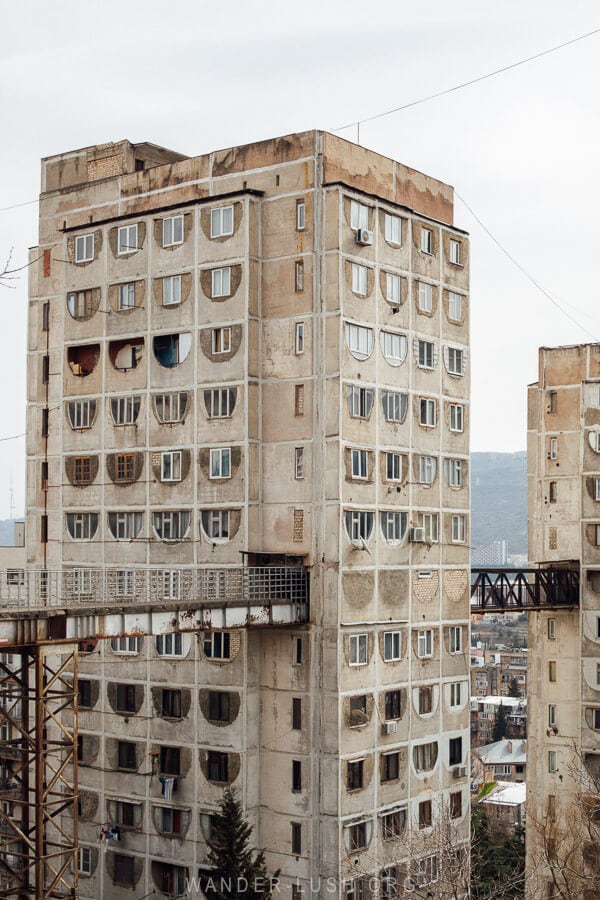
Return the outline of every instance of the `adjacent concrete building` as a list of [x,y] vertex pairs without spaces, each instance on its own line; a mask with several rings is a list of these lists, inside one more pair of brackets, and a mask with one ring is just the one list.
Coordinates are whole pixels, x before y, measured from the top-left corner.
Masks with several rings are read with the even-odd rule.
[[[225,628],[208,615],[201,634],[174,633],[88,643],[79,662],[79,864],[81,897],[175,896],[206,865],[207,839],[224,785],[234,786],[255,829],[253,838],[293,895],[331,877],[348,900],[367,897],[367,876],[418,870],[422,889],[441,876],[431,837],[441,816],[451,816],[458,840],[468,835],[469,669],[469,247],[466,234],[453,224],[453,189],[439,181],[323,132],[309,132],[189,158],[149,144],[114,143],[66,153],[43,160],[39,245],[32,252],[29,328],[28,564],[62,572],[73,605],[139,599],[183,611],[199,577],[220,597],[241,566],[309,570],[311,620],[305,627]],[[101,852],[118,825],[121,839]]]

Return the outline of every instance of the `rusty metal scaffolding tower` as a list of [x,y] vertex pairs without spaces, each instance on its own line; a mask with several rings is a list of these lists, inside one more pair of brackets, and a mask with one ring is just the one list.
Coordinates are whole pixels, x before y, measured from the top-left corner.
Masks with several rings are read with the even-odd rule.
[[[34,897],[38,900],[54,898],[77,897],[77,644],[50,642],[6,649],[0,663],[0,898],[19,898]],[[73,728],[66,728],[61,721],[61,713],[67,707],[75,709]]]

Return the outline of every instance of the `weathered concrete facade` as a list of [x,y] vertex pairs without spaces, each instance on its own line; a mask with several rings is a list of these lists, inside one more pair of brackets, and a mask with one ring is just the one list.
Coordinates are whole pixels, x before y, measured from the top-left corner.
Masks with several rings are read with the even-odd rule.
[[[31,564],[57,568],[113,567],[124,592],[139,569],[152,569],[164,597],[174,599],[186,569],[239,566],[241,551],[301,557],[311,571],[311,623],[305,628],[256,630],[99,642],[80,661],[81,694],[81,897],[144,895],[172,895],[205,864],[210,821],[225,783],[237,788],[271,868],[281,868],[285,890],[332,878],[351,882],[347,898],[367,896],[363,876],[408,863],[407,837],[424,854],[442,801],[464,833],[468,831],[469,652],[469,245],[465,233],[454,227],[452,188],[400,164],[321,132],[308,132],[188,159],[151,145],[111,144],[51,157],[43,162],[39,247],[32,251],[29,342],[28,557]],[[104,856],[98,841],[99,826],[122,822],[124,839]],[[165,799],[163,777],[176,777],[178,791]]]
[[[574,561],[581,566],[580,609],[533,613],[529,616],[528,729],[528,832],[527,839],[528,889],[530,897],[552,896],[553,880],[544,863],[548,856],[549,833],[557,844],[569,839],[568,832],[576,830],[572,806],[586,789],[585,765],[595,773],[600,765],[600,740],[598,736],[600,699],[600,456],[600,345],[593,344],[539,349],[539,381],[528,388],[528,477],[529,561],[557,565]],[[583,861],[572,860],[573,871],[583,871]]]

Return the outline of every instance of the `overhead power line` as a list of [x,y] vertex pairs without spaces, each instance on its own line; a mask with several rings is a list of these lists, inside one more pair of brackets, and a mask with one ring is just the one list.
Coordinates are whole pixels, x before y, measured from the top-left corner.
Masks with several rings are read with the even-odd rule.
[[541,284],[503,245],[494,235],[474,211],[462,196],[455,191],[455,196],[460,200],[476,221],[485,232],[501,251],[526,278],[555,306],[573,323],[590,337],[595,343],[599,339],[594,335],[572,315],[563,306],[553,295],[550,291]]
[[454,86],[437,92],[402,105],[398,107],[360,119],[332,129],[332,133],[376,120],[454,92],[508,71],[550,54],[599,33],[600,28],[598,28],[528,57],[502,67],[490,72]]

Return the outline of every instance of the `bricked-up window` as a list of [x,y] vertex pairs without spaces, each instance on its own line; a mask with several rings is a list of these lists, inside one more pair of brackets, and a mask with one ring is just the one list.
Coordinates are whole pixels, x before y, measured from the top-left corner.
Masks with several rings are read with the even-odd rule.
[[169,776],[179,776],[181,772],[180,748],[169,746],[161,746],[159,753],[159,770],[161,774]]
[[75,239],[75,262],[76,264],[92,261],[94,257],[94,234],[79,235]]
[[462,736],[449,739],[449,765],[461,765],[463,760]]
[[300,231],[305,229],[305,200],[301,199],[296,201],[296,230]]
[[135,887],[135,879],[134,858],[126,855],[116,853],[113,854],[114,862],[114,874],[113,879],[115,884],[121,885],[127,887]]
[[91,480],[91,457],[87,456],[75,457],[73,461],[74,462],[73,475],[73,483],[79,485],[89,484]]
[[121,482],[129,482],[134,480],[135,476],[135,456],[131,453],[118,453],[116,456],[116,481]]
[[128,741],[117,741],[117,768],[125,770],[134,771],[137,769],[137,761],[136,744]]
[[295,291],[300,292],[304,291],[304,261],[295,261]]
[[363,759],[348,761],[347,764],[347,771],[346,786],[348,791],[362,790],[364,778],[364,759]]
[[181,694],[180,690],[165,688],[161,689],[161,716],[168,718],[182,718]]
[[169,247],[183,243],[184,231],[184,219],[183,215],[177,215],[163,218],[162,241],[163,247]]
[[292,760],[292,792],[296,793],[302,791],[302,766],[301,761],[297,760]]
[[304,521],[304,511],[301,509],[294,509],[293,514],[293,541],[296,542],[302,543],[304,539],[304,533],[303,529]]
[[211,210],[211,227],[210,236],[212,238],[233,235],[233,206],[225,206],[227,207],[216,208]]
[[208,695],[208,716],[209,720],[217,722],[229,722],[231,718],[230,701],[230,693],[222,691],[210,691]]
[[291,823],[291,837],[292,853],[296,855],[301,854],[302,850],[302,829],[300,823]]
[[301,730],[302,726],[302,702],[301,698],[292,698],[292,730]]
[[119,683],[116,687],[116,709],[118,712],[131,713],[135,713],[136,709],[136,696],[135,685],[131,684],[125,684]]
[[208,780],[217,783],[226,783],[228,780],[228,754],[217,751],[208,751],[207,756],[207,764]]
[[304,416],[304,384],[295,384],[294,405],[294,412],[295,416]]
[[401,695],[400,689],[386,692],[385,697],[385,719],[387,720],[400,719],[402,714]]
[[426,800],[419,803],[418,812],[419,828],[421,829],[432,826],[432,800]]

